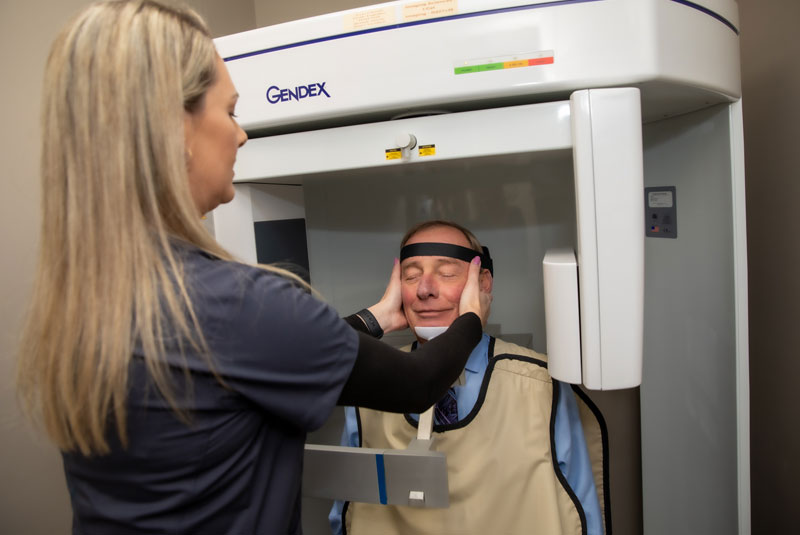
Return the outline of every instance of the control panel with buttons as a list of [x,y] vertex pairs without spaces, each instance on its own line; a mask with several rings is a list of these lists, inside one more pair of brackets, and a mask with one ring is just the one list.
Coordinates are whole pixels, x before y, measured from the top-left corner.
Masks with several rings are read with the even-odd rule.
[[677,238],[676,188],[673,186],[665,187],[653,187],[645,188],[645,227],[646,237]]

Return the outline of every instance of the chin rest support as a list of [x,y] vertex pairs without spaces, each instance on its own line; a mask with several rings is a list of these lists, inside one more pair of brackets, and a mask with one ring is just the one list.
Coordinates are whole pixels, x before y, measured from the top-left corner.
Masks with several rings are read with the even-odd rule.
[[304,496],[369,503],[435,508],[447,508],[449,503],[446,457],[442,452],[432,451],[432,408],[420,415],[417,438],[412,440],[405,450],[358,448],[309,444],[305,446],[303,477],[303,492]]

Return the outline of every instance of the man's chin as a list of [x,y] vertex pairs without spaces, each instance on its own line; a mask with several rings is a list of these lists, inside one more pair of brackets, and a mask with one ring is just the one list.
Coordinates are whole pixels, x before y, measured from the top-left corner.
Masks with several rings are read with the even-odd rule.
[[411,325],[412,329],[417,326],[422,327],[447,327],[456,319],[449,316],[445,317],[443,316],[441,317],[435,317],[431,318],[419,319]]

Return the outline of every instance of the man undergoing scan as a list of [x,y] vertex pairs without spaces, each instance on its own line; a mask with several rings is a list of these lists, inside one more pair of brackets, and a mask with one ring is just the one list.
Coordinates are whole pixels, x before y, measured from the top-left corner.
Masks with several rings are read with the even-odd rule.
[[[484,334],[466,363],[464,385],[455,385],[434,408],[433,449],[446,453],[450,504],[448,508],[423,508],[336,501],[329,517],[333,534],[471,534],[504,533],[602,535],[610,524],[607,482],[603,473],[605,465],[604,426],[600,413],[582,391],[550,378],[546,368],[547,357],[531,350]],[[408,231],[401,244],[401,294],[407,322],[417,338],[410,351],[443,330],[458,316],[458,303],[467,278],[468,262],[475,256],[482,256],[481,291],[492,292],[493,268],[488,252],[470,231],[453,222],[434,220],[417,225]],[[418,415],[388,413],[347,406],[342,444],[353,447],[404,449],[417,435]]]

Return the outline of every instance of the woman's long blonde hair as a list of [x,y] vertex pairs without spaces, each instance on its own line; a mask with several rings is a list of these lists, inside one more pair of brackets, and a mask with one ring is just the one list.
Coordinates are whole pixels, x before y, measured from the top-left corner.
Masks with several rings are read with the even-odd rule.
[[222,259],[233,259],[205,230],[189,190],[183,129],[185,113],[201,109],[204,95],[215,79],[216,52],[205,22],[189,8],[150,0],[124,0],[95,3],[76,16],[55,39],[46,67],[43,104],[42,185],[42,220],[40,254],[32,304],[22,341],[18,369],[18,390],[28,412],[41,415],[45,429],[60,449],[89,455],[109,452],[107,423],[112,420],[123,444],[127,444],[126,405],[129,365],[135,348],[143,354],[151,377],[173,407],[177,407],[163,357],[166,337],[185,341],[181,348],[208,354],[183,277],[180,260],[173,248],[175,240],[190,243]]

